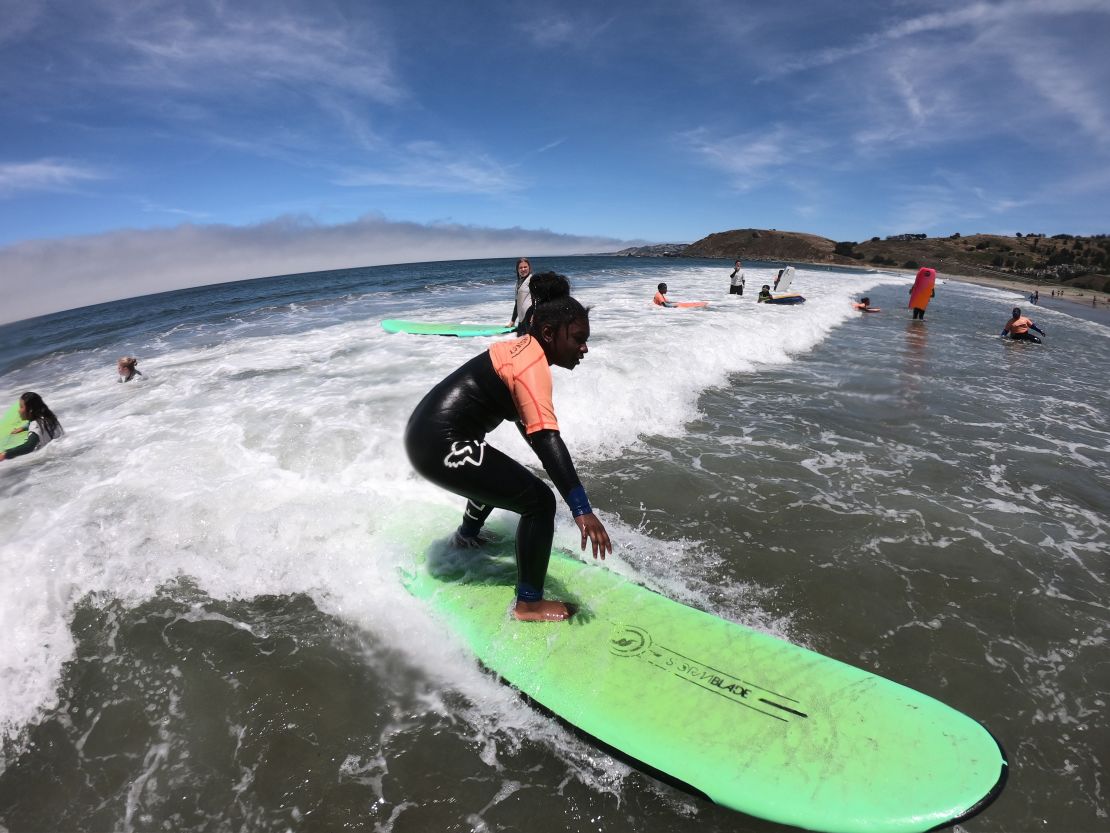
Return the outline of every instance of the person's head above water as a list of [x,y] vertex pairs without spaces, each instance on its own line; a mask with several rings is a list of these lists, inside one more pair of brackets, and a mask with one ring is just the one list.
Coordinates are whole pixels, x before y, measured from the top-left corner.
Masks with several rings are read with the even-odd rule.
[[529,331],[531,335],[539,341],[550,363],[572,370],[588,351],[586,343],[590,335],[589,310],[570,295],[570,284],[565,276],[552,272],[545,272],[531,277],[531,290],[535,305]]
[[866,306],[870,306],[870,298],[868,297],[864,297],[861,299],[861,303]]
[[518,259],[516,267],[518,279],[526,278],[531,272],[531,266],[528,258],[522,257]]
[[666,294],[668,288],[666,283],[662,282],[658,284],[657,289],[660,293]]
[[1021,309],[1016,307],[1012,309],[1012,317],[1016,319],[1021,316]]
[[39,394],[32,392],[25,392],[20,396],[18,412],[21,419],[29,421],[35,421],[41,423],[52,436],[56,434],[59,423],[56,417]]

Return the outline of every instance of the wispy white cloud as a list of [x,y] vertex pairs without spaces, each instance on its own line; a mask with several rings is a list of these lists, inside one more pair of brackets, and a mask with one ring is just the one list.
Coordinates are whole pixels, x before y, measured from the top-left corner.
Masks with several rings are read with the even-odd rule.
[[410,143],[390,153],[390,160],[384,167],[347,170],[335,180],[336,184],[348,186],[394,186],[444,192],[480,194],[497,194],[517,191],[524,187],[524,183],[511,171],[486,155],[459,153],[436,142],[420,141]]
[[616,14],[600,20],[589,14],[572,15],[564,11],[559,11],[536,16],[519,24],[520,29],[536,47],[543,48],[566,47],[578,49],[586,47],[596,38],[608,29],[617,19]]
[[563,137],[553,141],[541,147],[534,152],[537,154],[541,154],[553,149],[565,143],[567,137]]
[[478,227],[452,223],[423,224],[393,221],[371,214],[351,223],[322,225],[301,217],[285,217],[247,227],[185,224],[173,228],[137,231],[130,230],[56,240],[28,241],[0,248],[0,272],[15,285],[35,285],[41,291],[15,294],[0,310],[0,323],[90,304],[186,287],[266,276],[381,264],[513,256],[523,251],[544,255],[613,251],[642,241],[559,234],[540,229]]
[[1023,18],[1070,16],[1081,13],[1110,13],[1110,7],[1105,0],[1055,0],[1049,3],[1038,0],[1021,0],[1017,2],[979,2],[945,11],[925,14],[898,21],[877,32],[871,33],[848,45],[831,47],[792,59],[777,62],[758,80],[764,80],[833,64],[876,49],[888,47],[894,42],[929,33],[952,30],[964,30],[973,31],[992,24],[1004,23],[1010,25]]
[[713,135],[704,127],[679,134],[678,141],[705,165],[725,173],[735,189],[746,190],[761,184],[774,172],[784,169],[817,152],[827,145],[824,141],[783,125],[774,125],[765,130],[751,131],[734,136],[721,137]]
[[60,191],[69,190],[80,183],[107,178],[105,173],[91,167],[58,159],[44,158],[35,161],[0,164],[0,197],[9,196],[18,192],[41,191]]
[[364,25],[352,28],[347,20],[297,14],[273,5],[253,6],[212,2],[183,5],[164,0],[136,5],[130,2],[103,2],[109,15],[107,24],[96,33],[103,49],[116,51],[120,60],[101,69],[103,79],[139,87],[221,93],[263,87],[276,92],[292,84],[311,95],[314,89],[345,92],[391,103],[404,94],[390,63],[388,47],[380,33]]

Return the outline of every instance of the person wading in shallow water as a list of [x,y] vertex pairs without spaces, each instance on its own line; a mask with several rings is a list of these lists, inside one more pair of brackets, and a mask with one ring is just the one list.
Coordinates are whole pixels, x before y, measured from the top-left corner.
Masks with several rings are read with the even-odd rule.
[[[515,302],[509,326],[516,329],[518,335],[524,335],[527,329],[528,321],[533,305],[533,299],[530,287],[532,275],[530,261],[526,258],[522,257],[517,260],[516,270],[517,274]],[[518,316],[521,324],[517,325]]]
[[485,442],[485,435],[503,421],[514,421],[569,507],[581,534],[581,548],[590,540],[594,559],[613,552],[609,535],[593,511],[561,436],[552,403],[551,364],[573,370],[586,354],[590,330],[588,310],[570,295],[566,277],[544,272],[531,278],[531,291],[535,304],[526,336],[497,343],[450,374],[424,397],[411,415],[405,433],[405,448],[416,471],[437,485],[468,499],[462,522],[453,537],[455,547],[477,547],[486,542],[479,532],[495,507],[521,514],[516,537],[517,584],[514,616],[521,621],[557,621],[569,618],[574,611],[564,602],[542,598],[554,531],[556,500],[549,487],[525,467]]

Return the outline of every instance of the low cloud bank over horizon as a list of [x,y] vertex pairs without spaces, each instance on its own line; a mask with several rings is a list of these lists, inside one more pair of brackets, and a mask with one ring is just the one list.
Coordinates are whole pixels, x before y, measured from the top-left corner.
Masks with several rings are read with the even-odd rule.
[[366,215],[352,222],[325,226],[304,218],[282,217],[250,226],[183,224],[169,228],[115,231],[61,239],[24,241],[0,248],[0,273],[8,287],[35,287],[33,292],[11,292],[8,303],[0,308],[0,325],[74,308],[189,287],[273,276],[404,263],[523,256],[536,257],[612,251],[646,242],[564,234],[542,229],[492,228],[452,224],[424,224],[391,220],[377,215]]

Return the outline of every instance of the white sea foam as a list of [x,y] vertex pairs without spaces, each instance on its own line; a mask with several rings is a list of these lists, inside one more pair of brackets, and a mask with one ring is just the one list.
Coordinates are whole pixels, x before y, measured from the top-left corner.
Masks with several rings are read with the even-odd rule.
[[[42,392],[65,426],[68,437],[27,458],[1,464],[0,522],[5,538],[0,567],[0,723],[8,733],[54,701],[61,665],[74,651],[69,626],[75,604],[94,592],[135,604],[182,575],[192,577],[213,598],[247,597],[271,593],[308,593],[321,608],[364,627],[488,698],[495,688],[456,647],[433,637],[439,628],[397,583],[397,568],[411,557],[395,529],[400,516],[414,538],[457,517],[460,500],[413,475],[400,441],[409,412],[430,386],[491,342],[485,339],[439,339],[385,334],[377,322],[404,309],[405,317],[477,321],[504,320],[511,305],[506,286],[464,285],[415,296],[373,293],[326,307],[284,306],[217,325],[174,322],[165,333],[149,333],[141,383],[116,384],[113,356],[130,345],[115,345],[35,363],[33,381],[25,367],[0,380],[8,398],[29,387]],[[741,299],[724,297],[722,271],[683,268],[661,276],[675,298],[712,300],[709,310],[652,308],[653,284],[624,274],[573,277],[578,297],[593,307],[591,353],[575,373],[555,369],[556,402],[563,432],[588,482],[589,462],[616,456],[649,434],[679,435],[698,412],[698,395],[735,374],[762,365],[783,364],[813,348],[851,314],[848,297],[890,278],[799,271],[794,287],[810,299],[800,307],[778,308],[754,304],[754,293],[771,272],[749,271],[749,293]],[[666,579],[676,544],[654,539],[607,517],[618,548],[614,568],[680,596],[693,597],[699,578]],[[490,439],[520,460],[533,459],[514,429],[501,427]],[[574,548],[578,531],[561,515],[556,544]],[[629,547],[642,573],[620,556]],[[691,557],[684,566],[696,571],[703,559]],[[605,494],[592,495],[603,513]]]

